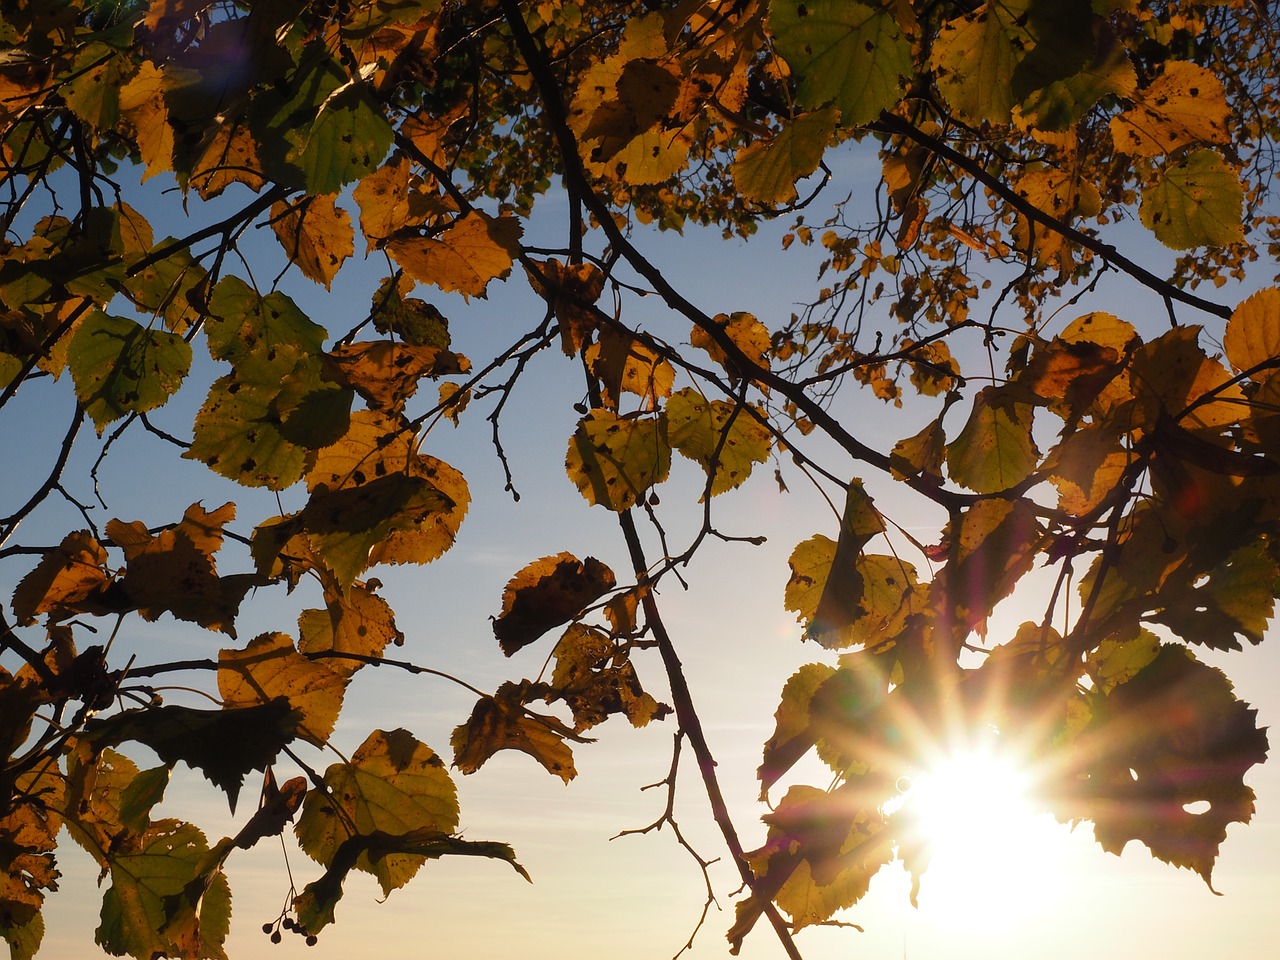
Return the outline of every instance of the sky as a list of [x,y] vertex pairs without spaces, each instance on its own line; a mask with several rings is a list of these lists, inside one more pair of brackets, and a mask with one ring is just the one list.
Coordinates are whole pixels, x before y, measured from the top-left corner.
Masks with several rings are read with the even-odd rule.
[[[499,753],[475,776],[456,775],[466,839],[509,841],[535,882],[528,884],[502,863],[458,858],[432,862],[384,903],[372,879],[353,874],[332,926],[312,949],[288,934],[278,947],[261,931],[287,903],[291,876],[299,889],[321,871],[290,843],[266,842],[229,862],[233,899],[232,960],[417,957],[666,960],[687,944],[707,898],[703,875],[667,829],[618,837],[657,820],[666,800],[659,782],[669,769],[673,721],[633,730],[617,717],[598,729],[599,743],[574,747],[579,777],[566,786],[521,753]],[[908,881],[897,864],[880,872],[867,898],[841,918],[862,927],[803,930],[796,939],[807,960],[964,960],[1263,957],[1280,935],[1280,774],[1272,764],[1254,768],[1246,778],[1260,796],[1254,824],[1232,826],[1215,874],[1216,897],[1195,874],[1156,862],[1135,842],[1121,858],[1102,853],[1083,824],[1073,831],[1045,817],[1001,808],[991,823],[974,813],[967,834],[940,852],[924,880],[918,909],[908,904]],[[490,632],[505,583],[525,562],[564,550],[629,569],[617,526],[603,508],[587,506],[563,472],[563,456],[582,389],[557,355],[532,366],[501,419],[520,501],[509,497],[479,410],[458,431],[446,423],[430,433],[423,449],[463,470],[475,499],[454,550],[427,567],[377,569],[407,642],[393,654],[448,671],[482,689],[541,670],[550,638],[505,660]],[[709,540],[683,575],[689,588],[665,580],[659,600],[686,669],[736,822],[749,849],[763,840],[755,772],[783,682],[800,664],[831,658],[809,643],[781,602],[791,547],[817,532],[835,536],[837,520],[796,471],[781,465],[792,492],[781,496],[765,468],[749,485],[715,500],[717,527],[729,534],[767,537],[760,547]],[[780,222],[747,243],[690,228],[684,235],[637,233],[675,285],[709,313],[749,310],[768,322],[785,317],[813,287],[813,252],[779,250]],[[235,499],[244,524],[276,511],[272,496],[222,482],[198,464],[177,460],[155,439],[135,430],[124,436],[100,469],[100,491],[110,507],[96,516],[165,522],[199,498],[208,509]],[[335,741],[348,754],[373,727],[404,727],[447,757],[450,730],[468,714],[474,696],[445,681],[367,668],[355,679]],[[0,513],[7,513],[50,462],[72,406],[66,382],[32,384],[0,418],[0,450],[9,450]],[[677,789],[676,819],[688,840],[707,860],[716,901],[685,957],[724,958],[737,883],[687,755]],[[420,291],[449,315],[456,348],[475,359],[538,320],[540,305],[519,273],[467,307]],[[61,890],[47,901],[43,959],[88,958],[100,900],[93,863],[63,837]],[[356,294],[287,277],[284,288],[334,335],[361,319],[382,268],[373,261],[350,263]],[[238,819],[228,816],[224,797],[198,776],[180,768],[157,815],[189,816],[213,839],[236,831],[255,792],[247,783]],[[1266,726],[1280,719],[1280,643],[1206,660],[1224,667]],[[128,623],[120,645],[152,659],[211,655],[227,639],[166,617],[154,624]],[[851,390],[837,400],[837,410],[870,445],[884,448],[915,430],[930,407],[896,411]],[[240,643],[268,628],[288,630],[316,597],[263,591],[239,619]],[[679,458],[662,493],[664,523],[677,532],[696,519],[700,470]],[[838,470],[865,477],[884,512],[927,529],[934,518],[855,464],[838,461]],[[1130,319],[1151,314],[1150,300],[1115,278],[1078,310],[1102,308]],[[51,542],[79,522],[67,504],[52,503],[19,537],[25,543]],[[996,610],[992,639],[1007,638],[1037,598],[1016,595]],[[154,419],[179,431],[204,396],[194,385]],[[627,302],[625,318],[661,331],[670,322],[653,298]],[[747,960],[784,956],[763,924],[741,950]],[[830,197],[868,184],[864,162],[846,159]],[[21,557],[0,561],[0,584],[6,597],[34,561]],[[1137,261],[1158,270],[1170,258],[1135,231]],[[563,204],[553,196],[542,207],[533,233],[558,226]],[[650,656],[637,664],[655,694],[662,689],[660,664]],[[97,448],[88,442],[68,475],[91,464]],[[229,544],[219,565],[226,573],[244,561]],[[1214,291],[1224,303],[1241,299],[1251,288]],[[88,503],[93,492],[79,476],[71,488]],[[282,495],[285,510],[302,502],[293,490]],[[203,363],[192,377],[216,375]]]

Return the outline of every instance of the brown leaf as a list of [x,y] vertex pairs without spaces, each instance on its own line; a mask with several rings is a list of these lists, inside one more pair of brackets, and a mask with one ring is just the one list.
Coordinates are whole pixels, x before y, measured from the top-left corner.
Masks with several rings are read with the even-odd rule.
[[556,555],[542,558],[526,566],[509,581],[504,592],[502,611],[493,624],[493,631],[507,657],[533,642],[550,629],[577,617],[590,605],[616,585],[614,573],[607,565],[591,557],[581,561],[567,551]]
[[519,684],[506,681],[493,696],[480,698],[467,722],[458,726],[452,734],[451,743],[454,749],[454,765],[464,773],[473,773],[500,749],[515,749],[531,756],[550,772],[568,782],[576,776],[571,749],[565,741],[566,736],[574,736],[573,732],[553,717],[531,713],[522,705],[529,700],[544,697],[548,687],[524,681]]
[[12,603],[19,625],[33,624],[38,614],[52,612],[55,620],[65,619],[80,612],[79,605],[105,588],[109,583],[106,571],[107,554],[102,545],[86,531],[76,531],[67,535],[59,546],[45,553],[37,566],[20,581],[13,595]]

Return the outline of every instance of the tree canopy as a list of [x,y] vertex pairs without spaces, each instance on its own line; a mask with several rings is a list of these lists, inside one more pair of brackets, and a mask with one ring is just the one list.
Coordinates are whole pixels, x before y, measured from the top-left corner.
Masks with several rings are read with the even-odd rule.
[[[49,448],[24,490],[7,481],[0,546],[7,581],[0,675],[0,932],[17,960],[38,953],[62,843],[84,848],[105,878],[98,944],[115,956],[224,958],[233,898],[223,868],[238,852],[291,829],[313,863],[271,934],[323,935],[352,870],[371,874],[386,894],[459,856],[492,858],[525,873],[509,844],[465,837],[455,784],[502,750],[520,751],[567,783],[601,722],[667,723],[675,743],[670,776],[700,783],[742,886],[727,938],[772,937],[797,958],[796,932],[855,905],[880,867],[899,857],[918,881],[929,859],[905,790],[928,737],[948,728],[1018,730],[1056,763],[1040,799],[1062,821],[1089,821],[1108,852],[1134,841],[1209,881],[1226,829],[1254,812],[1245,774],[1267,757],[1267,735],[1224,673],[1196,656],[1262,642],[1280,573],[1280,287],[1224,303],[1213,294],[1280,249],[1267,192],[1277,173],[1277,32],[1259,2],[812,0],[8,0],[0,5],[0,418],[43,381],[75,405],[73,417],[29,431]],[[436,561],[487,503],[437,451],[444,430],[489,445],[510,497],[521,494],[501,425],[529,370],[550,366],[581,383],[573,430],[537,438],[630,560],[618,569],[574,546],[514,568],[502,597],[477,598],[476,627],[506,657],[535,646],[544,669],[485,690],[447,672],[397,615],[377,568]],[[733,542],[750,565],[752,537],[722,530],[717,506],[746,483],[831,503],[830,525],[797,543],[777,590],[816,650],[784,684],[758,772],[768,839],[744,850],[680,656],[699,640],[664,618],[660,594],[711,540]],[[819,273],[790,316],[753,316],[726,283],[710,312],[659,268],[645,246],[658,232],[711,228],[731,240],[781,217],[790,223],[779,257],[821,251]],[[374,664],[470,686],[476,701],[446,743],[427,744],[397,723],[394,707],[349,755],[331,744],[349,684]],[[192,498],[182,515],[117,517],[98,471],[133,437],[146,452],[119,466],[143,488],[165,458],[202,464],[214,495],[230,481],[246,489],[240,506]],[[239,832],[215,841],[184,817],[151,817],[177,764],[202,773],[239,813]],[[451,332],[496,284],[524,285],[530,307],[479,357],[455,351]],[[877,447],[846,402],[852,394],[920,411],[921,430]],[[286,591],[304,596],[302,615],[246,639],[235,626],[250,605]],[[681,458],[703,470],[693,525],[672,526],[664,484]],[[201,655],[125,642],[132,623],[180,620]],[[1119,316],[1087,301],[1106,275],[1125,275],[1141,293],[1142,315]],[[299,281],[364,304],[361,318],[303,309]],[[994,608],[1017,590],[1029,618],[1009,636],[987,631]],[[814,753],[829,770],[819,785],[797,783],[797,764]],[[1179,252],[1170,271],[1142,265],[1153,244]]]

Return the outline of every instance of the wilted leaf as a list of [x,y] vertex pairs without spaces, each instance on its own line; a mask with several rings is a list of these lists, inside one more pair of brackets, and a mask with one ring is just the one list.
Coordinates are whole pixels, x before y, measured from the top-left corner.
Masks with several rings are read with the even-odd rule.
[[455,728],[450,741],[454,751],[454,765],[465,774],[474,773],[499,750],[512,749],[528,754],[547,770],[567,783],[576,776],[572,752],[565,739],[577,735],[554,717],[532,713],[523,706],[528,700],[545,696],[549,689],[544,685],[534,685],[525,680],[520,684],[508,682],[502,684],[494,696],[480,699],[466,722]]
[[624,714],[634,727],[641,727],[671,712],[671,708],[661,704],[643,690],[638,676],[625,648],[617,645],[607,634],[574,622],[560,638],[555,649],[555,665],[547,698],[564,702],[573,712],[575,733],[603,722],[612,714]]
[[536,269],[527,266],[526,270],[531,286],[552,308],[560,327],[562,349],[566,356],[573,356],[581,352],[599,325],[591,309],[603,291],[605,279],[599,267],[591,263],[566,264],[553,258],[536,264]]
[[504,589],[502,611],[493,623],[493,631],[504,653],[509,656],[537,639],[550,629],[574,619],[616,585],[616,577],[608,566],[592,557],[581,561],[569,553],[563,553],[542,558],[521,569],[508,583]]

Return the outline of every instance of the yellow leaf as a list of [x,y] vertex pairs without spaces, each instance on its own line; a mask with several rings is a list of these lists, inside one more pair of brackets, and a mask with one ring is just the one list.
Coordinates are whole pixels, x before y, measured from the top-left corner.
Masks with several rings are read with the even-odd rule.
[[291,262],[297,265],[304,275],[330,289],[331,282],[344,261],[354,253],[354,234],[349,213],[336,207],[332,196],[309,197],[294,206],[279,201],[271,207],[271,226]]
[[602,400],[605,406],[617,410],[623,392],[642,397],[642,408],[648,410],[656,409],[658,399],[670,395],[676,373],[671,364],[639,339],[625,332],[607,326],[600,331],[599,340],[588,347],[584,357],[593,375],[600,381]]
[[340,712],[347,679],[324,664],[307,658],[295,650],[292,639],[283,633],[264,633],[250,641],[244,650],[220,649],[218,660],[217,685],[226,707],[235,708],[265,704],[278,697],[288,698],[290,707],[300,714],[297,730],[299,736],[318,746],[323,745],[331,734]]
[[38,614],[63,610],[64,614],[54,619],[63,619],[74,614],[77,604],[87,599],[108,584],[106,569],[107,555],[101,544],[86,531],[68,533],[58,546],[46,552],[36,567],[20,581],[13,595],[12,603],[19,625],[33,624]]
[[738,487],[748,478],[756,463],[766,463],[771,448],[772,436],[768,428],[753,415],[753,409],[720,400],[707,401],[692,387],[673,393],[666,406],[668,440],[673,448],[702,466],[710,481],[709,492],[713,496]]
[[514,257],[519,253],[522,226],[515,217],[492,218],[482,213],[474,211],[459,219],[437,237],[425,237],[393,240],[387,245],[391,255],[418,282],[434,285],[447,292],[457,292],[466,297],[483,296],[489,281],[509,276]]
[[607,409],[597,409],[582,418],[569,444],[565,462],[566,472],[590,504],[598,504],[619,512],[637,504],[651,487],[665,480],[670,470],[671,448],[667,439],[665,417],[620,417]]
[[1195,143],[1228,144],[1229,138],[1226,127],[1229,111],[1222,82],[1208,69],[1187,61],[1169,60],[1161,74],[1139,93],[1132,107],[1111,119],[1110,128],[1117,150],[1137,156],[1150,157],[1172,152]]
[[1280,362],[1280,288],[1269,287],[1255,293],[1238,305],[1227,324],[1223,342],[1227,358],[1236,372],[1250,371],[1250,378],[1256,381],[1267,380]]
[[139,149],[144,166],[143,181],[157,174],[170,171],[173,167],[174,135],[164,97],[166,79],[162,70],[149,60],[143,62],[134,76],[120,91],[120,110],[134,127]]
[[186,183],[195,187],[202,198],[207,200],[220,195],[231,183],[240,182],[255,191],[259,190],[267,183],[258,154],[256,142],[246,126],[235,119],[228,119],[208,132],[193,161]]
[[325,609],[305,609],[299,616],[299,651],[304,654],[354,654],[358,658],[321,657],[320,661],[331,671],[342,676],[349,676],[366,664],[358,657],[379,657],[388,645],[400,645],[405,637],[397,627],[391,607],[367,585],[356,582],[342,589],[330,588],[325,589]]
[[[766,369],[769,367],[768,355],[771,345],[771,338],[767,327],[752,314],[744,312],[736,312],[732,314],[719,314],[713,320],[749,362]],[[732,376],[742,376],[742,372],[706,329],[695,326],[691,332],[690,343],[706,352]]]
[[536,264],[538,270],[527,267],[528,278],[535,291],[551,305],[560,326],[562,348],[566,356],[573,356],[581,351],[599,325],[591,309],[602,293],[605,279],[601,270],[592,263],[566,264],[554,258]]
[[525,681],[520,684],[504,682],[493,697],[484,697],[478,701],[469,719],[454,730],[450,741],[454,751],[454,766],[465,774],[474,772],[499,750],[512,749],[525,753],[537,760],[544,768],[567,783],[576,776],[572,751],[564,739],[573,732],[553,717],[532,713],[523,706],[527,699],[538,697],[548,688]]
[[402,411],[406,401],[415,394],[419,380],[424,376],[433,378],[467,372],[471,367],[466,357],[438,347],[410,345],[387,340],[381,341],[338,344],[328,353],[327,359],[336,369],[340,382],[356,391],[375,409],[396,413]]
[[[450,835],[457,830],[459,811],[455,788],[442,760],[429,748],[404,729],[390,731],[374,730],[352,756],[350,762],[331,765],[324,774],[325,791],[308,790],[295,832],[304,851],[320,863],[329,866],[342,843],[350,836],[368,836],[380,832],[399,837],[417,830],[431,830]],[[375,859],[361,852],[354,866],[376,877],[385,895],[409,882],[426,858],[419,855],[394,853]]]

